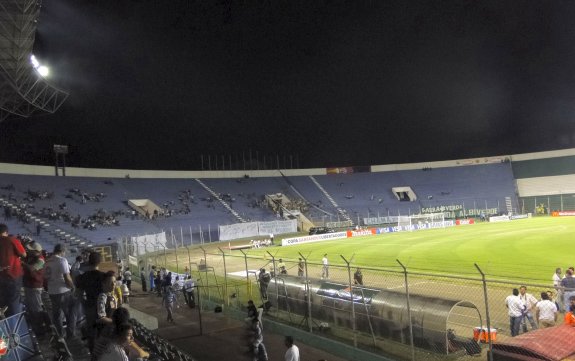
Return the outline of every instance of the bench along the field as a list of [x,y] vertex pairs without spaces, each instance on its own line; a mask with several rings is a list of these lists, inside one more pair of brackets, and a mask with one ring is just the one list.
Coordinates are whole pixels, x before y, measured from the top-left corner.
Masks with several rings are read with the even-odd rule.
[[252,248],[252,244],[244,244],[242,245],[230,245],[227,247],[223,247],[230,250],[250,249]]

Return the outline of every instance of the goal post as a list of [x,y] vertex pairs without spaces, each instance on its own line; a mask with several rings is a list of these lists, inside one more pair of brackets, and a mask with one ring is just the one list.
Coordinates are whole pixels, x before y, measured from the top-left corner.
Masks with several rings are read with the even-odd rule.
[[439,228],[445,228],[445,213],[430,213],[428,214],[421,214],[406,216],[398,216],[398,226],[408,230],[420,229]]

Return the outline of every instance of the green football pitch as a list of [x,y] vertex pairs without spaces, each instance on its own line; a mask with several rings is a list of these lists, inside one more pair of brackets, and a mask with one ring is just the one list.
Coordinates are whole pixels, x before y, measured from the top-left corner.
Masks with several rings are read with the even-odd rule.
[[282,247],[251,249],[247,254],[262,256],[268,250],[276,259],[297,260],[300,251],[310,262],[319,263],[326,252],[331,264],[344,264],[340,254],[348,260],[354,255],[353,266],[391,268],[398,268],[397,258],[412,271],[458,275],[471,275],[478,276],[474,263],[478,264],[488,277],[503,279],[523,279],[527,281],[549,283],[556,267],[566,268],[575,264],[575,260],[570,248],[575,242],[575,217],[539,217],[498,223],[483,223],[439,229],[368,236]]

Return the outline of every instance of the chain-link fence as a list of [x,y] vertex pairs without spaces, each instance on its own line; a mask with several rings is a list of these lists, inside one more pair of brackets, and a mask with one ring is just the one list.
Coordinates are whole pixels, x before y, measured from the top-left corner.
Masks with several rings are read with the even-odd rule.
[[[166,251],[142,256],[138,262],[145,268],[152,264],[168,268],[178,273],[190,270],[197,282],[200,308],[207,311],[218,305],[229,311],[244,312],[249,299],[263,308],[266,318],[364,350],[393,359],[402,360],[432,360],[455,359],[462,360],[478,355],[497,360],[498,352],[506,354],[511,360],[545,354],[545,347],[534,348],[529,342],[551,346],[558,342],[569,342],[569,334],[556,336],[557,330],[575,333],[575,328],[563,326],[537,331],[537,337],[525,338],[520,336],[541,328],[562,324],[564,313],[552,311],[554,307],[559,307],[559,311],[565,311],[565,296],[575,295],[568,289],[558,295],[553,285],[529,284],[487,279],[478,265],[476,276],[464,276],[411,271],[398,260],[396,266],[385,268],[364,267],[354,263],[353,257],[331,255],[327,263],[309,260],[302,254],[299,259],[279,259],[269,252],[262,256],[251,256],[243,252],[220,249],[216,254],[200,247]],[[513,289],[517,289],[518,295],[513,297]]]
[[541,196],[521,197],[519,200],[520,208],[524,214],[528,212],[539,215],[549,215],[554,211],[558,211],[571,210],[575,209],[575,194],[569,193],[563,194]]

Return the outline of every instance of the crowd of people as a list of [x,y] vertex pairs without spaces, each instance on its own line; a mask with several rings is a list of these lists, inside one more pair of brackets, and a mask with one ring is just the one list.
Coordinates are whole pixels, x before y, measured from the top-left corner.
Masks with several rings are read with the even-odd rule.
[[258,249],[256,248],[268,247],[272,245],[272,241],[270,238],[267,238],[259,240],[257,239],[253,239],[249,241],[251,248]]
[[[37,338],[49,334],[52,324],[59,336],[69,341],[86,339],[92,360],[115,361],[126,361],[144,358],[149,355],[134,342],[127,309],[120,307],[123,302],[127,302],[130,289],[130,272],[127,268],[122,275],[113,271],[105,272],[100,271],[101,254],[97,252],[84,252],[71,267],[66,257],[67,248],[62,244],[57,244],[51,253],[46,252],[38,242],[31,240],[21,240],[9,235],[7,226],[0,223],[0,294],[0,307],[8,307],[4,315],[8,317],[22,312],[24,305],[29,323]],[[42,295],[46,291],[50,304],[46,304]],[[123,288],[117,282],[123,275]],[[22,287],[25,295],[21,299]]]
[[508,311],[510,332],[513,337],[529,331],[529,327],[533,330],[540,328],[554,327],[558,322],[559,316],[563,313],[563,324],[575,325],[575,267],[569,267],[564,275],[561,268],[557,268],[552,278],[554,289],[540,292],[539,299],[527,292],[527,286],[512,289],[512,294],[507,297],[505,301],[505,305]]

